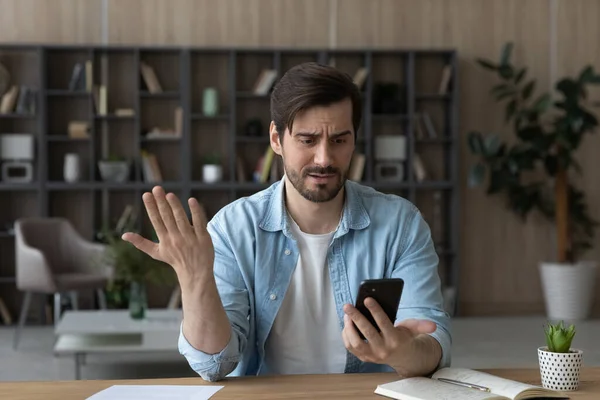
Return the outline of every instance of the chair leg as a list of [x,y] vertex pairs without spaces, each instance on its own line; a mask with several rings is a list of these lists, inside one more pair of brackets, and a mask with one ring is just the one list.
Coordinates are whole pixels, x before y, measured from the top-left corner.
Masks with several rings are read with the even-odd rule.
[[25,292],[25,295],[23,301],[19,319],[18,325],[16,329],[15,334],[13,341],[13,349],[16,350],[20,339],[20,334],[23,327],[25,323],[26,318],[30,304],[32,292]]
[[99,308],[102,310],[106,310],[107,308],[107,306],[106,297],[103,289],[99,288],[100,289],[96,289],[97,297],[98,295],[98,300]]
[[54,293],[54,326],[56,327],[60,319],[61,315],[61,295],[59,292],[55,292],[57,293]]
[[77,311],[78,309],[78,293],[75,291],[70,291],[69,294],[70,299],[73,310]]

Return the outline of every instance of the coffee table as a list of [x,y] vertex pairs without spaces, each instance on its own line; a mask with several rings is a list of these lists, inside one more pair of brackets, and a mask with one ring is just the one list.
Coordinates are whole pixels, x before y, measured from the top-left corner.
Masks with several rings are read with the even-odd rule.
[[99,353],[152,352],[178,352],[178,339],[183,312],[179,309],[149,309],[144,319],[135,320],[130,317],[128,310],[104,310],[66,311],[55,328],[55,333],[57,337],[54,349],[54,355],[74,355],[75,367],[75,379],[79,380],[81,376],[81,366],[85,361],[86,354]]

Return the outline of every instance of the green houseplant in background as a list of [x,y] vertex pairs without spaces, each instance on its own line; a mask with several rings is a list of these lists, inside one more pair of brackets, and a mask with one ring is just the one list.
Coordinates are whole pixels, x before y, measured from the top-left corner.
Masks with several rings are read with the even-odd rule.
[[579,380],[583,357],[583,352],[577,349],[573,349],[571,345],[576,332],[574,324],[566,327],[561,320],[558,324],[549,323],[544,329],[546,345],[538,348],[538,356],[542,385],[549,389],[563,391],[570,391],[577,390],[579,385]]
[[557,259],[553,262],[541,262],[540,270],[547,312],[552,320],[576,320],[588,317],[593,299],[596,262],[582,260],[583,253],[591,247],[598,222],[589,214],[584,192],[573,183],[571,174],[583,172],[576,159],[576,153],[586,134],[593,133],[599,124],[596,117],[591,113],[587,98],[587,88],[592,85],[600,84],[600,77],[591,66],[585,66],[577,76],[560,78],[554,85],[556,93],[543,93],[534,97],[537,81],[527,78],[527,67],[518,67],[511,62],[513,43],[506,43],[502,49],[499,62],[478,58],[477,63],[486,70],[496,75],[499,81],[490,91],[499,103],[503,103],[506,122],[511,124],[512,136],[504,138],[496,134],[483,134],[476,131],[468,133],[468,146],[477,159],[470,171],[468,183],[472,186],[480,185],[488,178],[487,193],[491,195],[505,195],[508,208],[525,221],[530,212],[537,211],[555,224],[557,243]]
[[[126,232],[135,232],[136,220],[131,208],[128,206],[114,229],[104,228],[98,238],[106,243],[105,259],[102,261],[114,267],[114,275],[107,289],[107,303],[117,308],[128,307],[132,318],[137,319],[144,319],[147,308],[147,300],[146,287],[147,283],[162,285],[172,284],[176,282],[175,274],[170,266],[149,256],[121,238],[122,234]],[[157,241],[155,233],[152,240]]]

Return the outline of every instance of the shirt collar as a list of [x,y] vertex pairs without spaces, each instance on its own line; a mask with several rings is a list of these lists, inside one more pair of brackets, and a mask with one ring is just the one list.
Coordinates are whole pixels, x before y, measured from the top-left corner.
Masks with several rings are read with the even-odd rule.
[[[355,181],[346,180],[345,187],[346,196],[341,221],[335,236],[336,238],[345,234],[351,229],[357,230],[366,228],[370,223],[370,219],[358,191],[358,185]],[[268,197],[269,204],[267,204],[264,215],[259,225],[260,228],[269,231],[282,231],[287,237],[292,237],[289,226],[285,204],[285,175],[280,181],[274,184],[272,188],[272,195]]]

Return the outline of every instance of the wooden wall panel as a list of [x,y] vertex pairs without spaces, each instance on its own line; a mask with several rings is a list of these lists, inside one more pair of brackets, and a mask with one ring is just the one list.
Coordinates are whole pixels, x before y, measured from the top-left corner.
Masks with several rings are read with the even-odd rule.
[[318,47],[327,46],[328,30],[329,2],[321,0],[243,0],[179,0],[175,8],[173,2],[168,0],[109,0],[109,42],[115,43],[173,44],[184,45],[237,46],[297,46],[301,47],[314,46]]
[[102,0],[54,0],[50,1],[44,0],[0,0],[0,42],[6,42],[63,43],[94,43],[101,41],[101,8]]
[[[600,45],[597,38],[600,37],[600,27],[597,22],[600,15],[600,2],[592,0],[559,0],[557,10],[557,52],[556,79],[566,76],[577,76],[583,67],[589,64],[593,65],[598,73],[600,70]],[[589,135],[584,139],[578,155],[583,171],[582,176],[574,175],[575,182],[585,191],[592,216],[600,221],[600,186],[598,182],[600,173],[598,153],[600,149],[600,130],[597,130],[593,135]],[[586,258],[598,261],[600,257],[600,231],[597,231],[594,250],[586,254]],[[597,87],[589,91],[590,99],[596,102],[600,102],[600,88]],[[600,295],[596,295],[594,315],[600,315]],[[600,119],[599,108],[594,109],[596,117]],[[600,276],[597,276],[597,287],[600,288]]]

